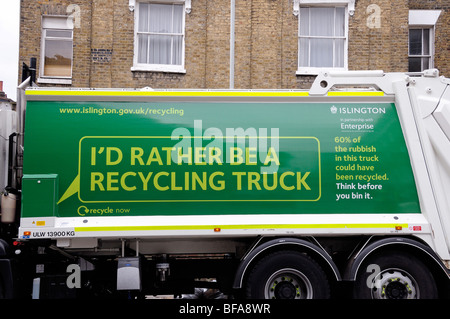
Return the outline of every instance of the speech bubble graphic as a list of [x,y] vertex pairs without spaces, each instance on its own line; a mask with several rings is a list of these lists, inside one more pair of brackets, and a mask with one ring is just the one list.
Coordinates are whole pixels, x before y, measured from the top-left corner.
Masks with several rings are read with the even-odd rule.
[[[217,147],[218,143],[214,140],[214,148],[193,141],[202,136],[190,136],[185,140],[191,143],[184,147],[180,147],[180,142],[168,136],[93,136],[82,138],[79,143],[79,162],[78,173],[57,204],[78,193],[79,200],[83,203],[132,202],[259,201],[316,201],[321,198],[320,142],[316,137],[287,136],[276,137],[282,141],[279,152],[269,147],[262,150],[263,154],[259,154],[258,147],[249,147],[248,144],[231,146],[225,143],[226,136],[223,137],[222,147]],[[273,166],[274,162],[279,168],[272,173],[263,173],[261,168]],[[294,153],[289,151],[293,149],[298,151]]]

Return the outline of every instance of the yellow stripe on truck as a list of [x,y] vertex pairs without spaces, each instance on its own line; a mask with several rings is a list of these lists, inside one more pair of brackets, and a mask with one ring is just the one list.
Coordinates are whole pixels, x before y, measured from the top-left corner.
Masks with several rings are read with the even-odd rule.
[[[263,97],[302,97],[309,96],[308,92],[258,92],[251,91],[247,92],[231,91],[227,92],[213,91],[112,91],[90,90],[53,90],[27,90],[26,95],[31,96],[35,96],[39,95],[44,96],[124,96],[202,96],[225,97],[233,96],[234,97],[258,96]],[[358,91],[354,92],[340,91],[328,92],[328,96],[384,96],[384,92],[374,91]]]
[[293,97],[308,96],[309,92],[240,92],[232,91],[228,92],[212,91],[207,91],[203,92],[197,91],[103,91],[99,90],[79,91],[75,90],[71,91],[55,90],[56,91],[38,90],[28,90],[25,95],[39,95],[62,96],[211,96],[215,97],[220,96],[226,97],[231,96],[243,97],[248,96],[257,96],[280,97]]

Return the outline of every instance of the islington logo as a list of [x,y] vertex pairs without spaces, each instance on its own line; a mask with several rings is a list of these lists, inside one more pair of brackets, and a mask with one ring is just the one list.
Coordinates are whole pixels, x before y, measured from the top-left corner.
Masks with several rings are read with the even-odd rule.
[[337,108],[334,104],[330,109],[330,110],[332,114],[336,114],[338,109]]
[[369,107],[365,106],[357,107],[350,107],[346,106],[337,108],[334,104],[330,109],[331,113],[334,114],[338,114],[336,113],[343,114],[386,114],[386,110],[385,107]]

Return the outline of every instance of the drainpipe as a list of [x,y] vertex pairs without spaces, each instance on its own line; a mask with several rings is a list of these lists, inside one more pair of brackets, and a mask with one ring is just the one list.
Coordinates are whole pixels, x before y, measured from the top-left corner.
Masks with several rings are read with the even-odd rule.
[[229,0],[231,1],[230,6],[230,77],[229,81],[230,85],[230,89],[234,89],[234,82],[235,52],[235,0]]

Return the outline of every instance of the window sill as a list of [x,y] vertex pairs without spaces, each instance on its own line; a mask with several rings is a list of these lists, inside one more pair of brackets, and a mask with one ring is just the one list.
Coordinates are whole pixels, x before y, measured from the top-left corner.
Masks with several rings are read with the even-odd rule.
[[296,75],[307,75],[316,76],[321,73],[332,71],[347,71],[347,68],[307,68],[301,67],[303,68],[298,68],[296,72]]
[[157,72],[170,73],[174,73],[185,74],[186,70],[181,66],[176,66],[168,65],[170,66],[164,65],[148,65],[142,66],[144,65],[137,65],[139,66],[135,66],[131,67],[131,71],[134,72]]
[[62,84],[71,85],[72,83],[72,79],[70,78],[38,78],[37,81],[38,83],[43,84]]

